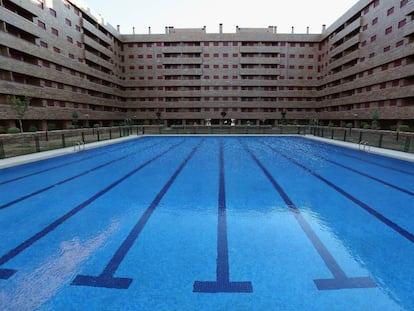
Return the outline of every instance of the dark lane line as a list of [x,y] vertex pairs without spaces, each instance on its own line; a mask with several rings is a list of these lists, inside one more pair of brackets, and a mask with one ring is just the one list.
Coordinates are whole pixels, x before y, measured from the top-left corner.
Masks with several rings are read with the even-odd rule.
[[[170,147],[166,150],[148,160],[137,167],[122,177],[118,179],[111,184],[100,191],[59,218],[11,250],[7,253],[0,257],[0,266],[4,264],[25,250],[37,241],[45,236],[54,230],[60,225],[86,207],[124,181],[136,173],[156,160],[167,154],[169,152],[183,143],[184,142],[180,142]],[[0,269],[0,279],[7,279],[17,272],[17,270],[7,269]]]
[[[414,196],[414,192],[400,187],[398,186],[381,179],[361,171],[345,165],[312,152],[304,149],[302,148],[298,148],[295,150],[299,150],[305,153],[333,164],[360,175],[383,184],[389,187],[393,188],[397,190],[405,193],[411,196]],[[264,144],[270,146],[267,142],[261,141],[263,145]]]
[[77,163],[91,159],[108,153],[108,151],[103,151],[105,152],[96,153],[90,156],[63,163],[59,165],[48,168],[17,177],[4,181],[0,182],[0,186],[6,184],[26,178],[40,174],[54,170],[60,168],[71,165],[72,164]]
[[133,152],[116,159],[106,162],[100,165],[82,172],[78,174],[60,181],[56,183],[40,189],[9,202],[2,205],[0,205],[0,209],[3,209],[11,206],[19,202],[23,201],[32,197],[38,194],[42,193],[55,187],[66,183],[80,177],[97,170],[117,162],[129,157],[135,155],[137,151],[143,151],[151,148],[158,144],[155,144],[150,146],[144,147],[145,148]]
[[[377,162],[371,161],[355,155],[350,154],[344,151],[340,150],[343,149],[357,152],[358,150],[337,146],[335,145],[338,154],[342,155],[349,158],[355,159],[361,162],[363,162],[390,170],[394,171],[410,176],[414,176],[414,173],[405,171],[400,169],[382,164]],[[328,145],[332,146],[331,144],[317,141],[313,141],[312,140],[311,145],[316,146],[314,145],[319,146],[320,150],[322,148],[321,145]],[[310,143],[308,139],[301,138],[297,138],[305,141],[309,144]],[[379,157],[383,157],[386,158],[386,156],[383,156],[375,154],[369,154],[371,155],[375,155]],[[395,159],[404,162],[407,162],[403,160]],[[365,152],[362,154],[366,154]]]
[[271,146],[267,144],[263,144],[274,152],[298,166],[326,184],[350,200],[383,223],[406,239],[414,244],[414,235],[386,217],[377,211],[373,208],[364,203],[332,182],[328,180],[309,168],[289,156],[284,154],[278,150]]
[[119,266],[136,240],[160,202],[181,172],[194,155],[203,142],[205,140],[201,140],[191,151],[173,174],[154,199],[124,240],[106,266],[100,275],[96,276],[84,275],[77,275],[71,284],[72,285],[83,286],[100,287],[122,289],[126,289],[129,287],[133,280],[132,278],[113,277]]
[[193,292],[214,293],[244,293],[242,292],[249,293],[253,292],[253,288],[250,281],[238,282],[230,281],[228,250],[228,248],[226,206],[225,174],[224,152],[223,142],[221,139],[219,149],[219,176],[218,211],[217,238],[217,249],[216,272],[216,281],[195,281],[193,285]]
[[335,259],[302,215],[301,211],[296,206],[278,182],[274,179],[272,175],[247,145],[246,143],[239,140],[239,141],[245,150],[253,159],[260,168],[284,201],[287,206],[299,224],[306,235],[309,239],[320,256],[325,263],[326,267],[330,270],[333,276],[333,279],[319,279],[313,280],[319,290],[332,290],[349,288],[369,288],[376,287],[375,282],[369,277],[348,277],[336,261]]

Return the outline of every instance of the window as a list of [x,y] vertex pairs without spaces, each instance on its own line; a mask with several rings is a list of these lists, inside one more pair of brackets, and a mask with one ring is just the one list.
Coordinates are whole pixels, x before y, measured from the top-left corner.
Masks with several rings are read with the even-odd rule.
[[52,27],[51,30],[52,34],[56,36],[58,36],[59,35],[58,30]]
[[214,58],[218,58],[219,56],[219,54],[218,53],[214,53],[213,56]]
[[396,60],[394,63],[394,67],[398,67],[402,65],[402,61],[400,60]]
[[73,43],[73,38],[69,36],[67,36],[67,41],[71,43]]
[[49,11],[52,16],[56,17],[57,15],[56,11],[54,9],[50,8],[49,7]]
[[372,25],[374,25],[378,23],[378,17],[374,18],[372,21]]
[[376,41],[376,35],[373,35],[370,39],[371,43],[372,42]]
[[396,47],[399,47],[403,45],[404,44],[404,40],[401,40],[396,43]]
[[81,27],[78,25],[75,26],[76,30],[76,31],[81,32]]
[[364,31],[366,31],[368,28],[368,24],[367,24],[363,26],[362,29]]
[[209,53],[206,53],[205,52],[204,57],[209,57]]
[[48,61],[44,60],[42,60],[42,66],[48,68],[50,68],[50,63]]
[[44,42],[45,41],[40,41],[40,45],[41,47],[48,48],[48,43]]
[[75,57],[73,54],[69,53],[69,57],[72,59],[76,58]]
[[77,42],[77,46],[80,48],[82,48],[82,43],[78,41]]
[[39,20],[38,21],[38,26],[43,29],[46,29],[46,24],[43,22]]
[[379,0],[375,0],[373,6],[374,8],[378,6],[380,3],[380,1]]
[[226,58],[228,57],[228,53],[223,53],[223,57]]
[[390,46],[388,46],[384,48],[384,52],[386,52],[390,51]]
[[59,48],[55,47],[53,47],[54,52],[59,53],[61,52]]
[[401,8],[405,6],[408,2],[408,0],[403,0],[400,2],[400,6]]
[[394,12],[394,7],[391,7],[391,8],[387,10],[387,16],[389,16],[393,14]]
[[233,53],[232,56],[234,57],[238,57],[238,53]]
[[401,28],[405,26],[406,24],[406,19],[401,20],[398,24],[398,28]]
[[386,35],[391,33],[392,31],[392,26],[388,27],[385,31],[385,33]]
[[68,26],[72,26],[72,24],[71,19],[70,21],[67,17],[65,20],[65,21]]
[[55,65],[55,69],[58,71],[62,71],[62,66],[58,65]]
[[147,55],[147,59],[149,59],[153,58],[153,55],[149,54]]

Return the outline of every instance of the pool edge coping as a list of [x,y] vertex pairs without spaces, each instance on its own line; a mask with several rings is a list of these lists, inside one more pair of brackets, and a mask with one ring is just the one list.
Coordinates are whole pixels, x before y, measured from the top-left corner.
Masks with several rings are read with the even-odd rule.
[[59,156],[81,152],[85,150],[94,149],[100,147],[114,144],[126,141],[143,137],[138,135],[129,135],[129,136],[96,142],[88,143],[84,145],[86,149],[76,150],[77,146],[73,146],[34,153],[13,157],[2,159],[0,159],[0,170],[11,167],[29,163],[51,158]]
[[[370,146],[362,150],[359,144],[329,139],[316,136],[309,134],[304,135],[288,134],[280,135],[279,133],[274,135],[265,135],[268,136],[297,136],[330,144],[370,153],[381,155],[410,162],[414,162],[414,154],[398,151]],[[64,148],[57,149],[13,157],[10,158],[0,159],[0,169],[2,169],[20,165],[63,155],[80,152],[73,146]],[[92,149],[134,139],[136,139],[148,136],[164,136],[168,137],[175,136],[259,136],[256,134],[242,134],[244,135],[236,134],[210,134],[180,135],[150,135],[130,135],[125,137],[97,142],[89,143],[85,145],[85,149]]]
[[363,149],[361,149],[361,145],[359,144],[330,139],[307,134],[303,137],[314,140],[324,142],[330,144],[348,148],[356,150],[363,152],[371,153],[393,158],[410,162],[414,162],[414,154],[406,152],[399,151],[388,149],[375,147],[371,146],[367,146]]

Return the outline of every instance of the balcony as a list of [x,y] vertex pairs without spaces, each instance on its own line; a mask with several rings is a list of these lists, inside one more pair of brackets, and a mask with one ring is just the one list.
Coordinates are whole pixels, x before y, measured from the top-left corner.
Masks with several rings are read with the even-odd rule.
[[240,53],[280,53],[280,49],[279,47],[271,46],[264,46],[261,45],[257,46],[240,46]]
[[164,57],[163,60],[163,64],[178,64],[176,65],[183,64],[202,64],[202,58],[200,57]]
[[179,76],[188,75],[202,75],[202,69],[200,68],[179,68],[177,69],[164,69],[163,71],[163,75],[166,76],[175,75]]
[[163,47],[162,52],[165,53],[202,53],[203,49],[201,46],[188,46],[182,45],[184,46],[177,46]]
[[113,56],[111,51],[106,48],[91,38],[85,35],[83,35],[83,40],[84,44],[89,46],[102,53],[109,57],[111,57]]
[[277,68],[240,68],[239,72],[241,76],[242,75],[251,75],[255,76],[272,75],[279,75],[281,74],[281,70]]
[[280,64],[281,61],[280,58],[274,57],[241,57],[240,60],[240,64]]
[[331,42],[335,43],[343,38],[361,26],[361,19],[359,18],[348,25],[341,31],[332,37]]
[[1,20],[5,21],[6,23],[11,25],[38,38],[41,37],[41,31],[39,27],[32,22],[19,16],[3,7],[0,7],[0,10]]
[[100,39],[105,42],[109,45],[111,45],[111,39],[110,39],[103,33],[93,25],[85,19],[82,19],[81,22],[82,27],[85,29],[86,29],[94,35],[98,37]]
[[89,60],[93,62],[110,70],[114,69],[113,68],[113,65],[110,63],[106,61],[98,56],[97,56],[90,52],[86,51],[84,51],[85,53],[85,59]]

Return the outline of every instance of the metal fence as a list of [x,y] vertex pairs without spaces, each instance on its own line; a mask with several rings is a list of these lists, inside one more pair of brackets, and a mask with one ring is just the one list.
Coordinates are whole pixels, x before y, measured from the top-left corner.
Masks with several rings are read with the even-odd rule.
[[0,159],[38,152],[68,147],[80,148],[83,144],[117,138],[132,135],[192,135],[211,134],[244,135],[274,135],[289,134],[301,135],[310,134],[316,136],[360,144],[364,145],[401,151],[405,152],[414,153],[414,133],[390,131],[367,130],[352,128],[325,127],[315,126],[291,125],[283,125],[275,127],[269,126],[175,126],[171,127],[153,126],[137,126],[132,126],[97,128],[87,128],[71,130],[51,131],[16,134],[8,134],[0,135]]
[[410,153],[414,153],[414,133],[393,131],[372,130],[368,130],[352,128],[349,129],[345,128],[317,127],[309,127],[309,134],[316,136],[348,142],[360,144],[364,146],[369,146],[390,149]]
[[142,134],[142,128],[136,127],[109,127],[107,128],[88,128],[72,130],[46,131],[31,133],[8,134],[0,135],[0,159],[3,158],[50,150],[68,147],[77,147],[88,143],[107,140],[127,136],[131,134]]

